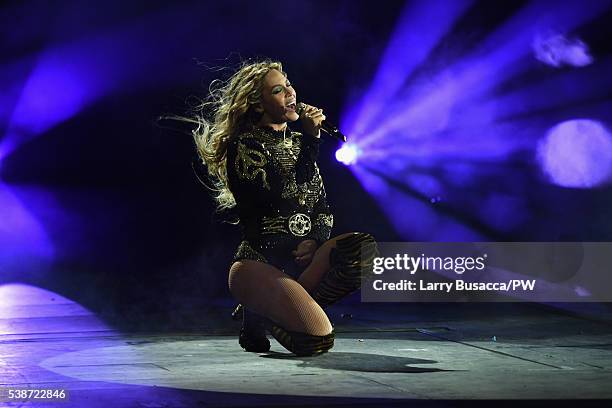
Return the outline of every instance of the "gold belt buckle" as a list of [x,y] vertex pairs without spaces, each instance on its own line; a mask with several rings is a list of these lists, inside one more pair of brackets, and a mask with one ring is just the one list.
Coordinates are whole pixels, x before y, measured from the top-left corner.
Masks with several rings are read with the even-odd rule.
[[289,230],[293,235],[298,236],[303,236],[307,235],[310,231],[312,226],[310,218],[308,215],[301,213],[296,213],[291,216],[288,221]]

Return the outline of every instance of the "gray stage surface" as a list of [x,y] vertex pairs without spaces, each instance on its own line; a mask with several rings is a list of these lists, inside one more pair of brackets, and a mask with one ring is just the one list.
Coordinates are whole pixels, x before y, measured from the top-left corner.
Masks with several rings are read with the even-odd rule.
[[[553,404],[581,398],[597,404],[612,397],[612,326],[604,320],[589,319],[554,308],[523,304],[341,304],[329,309],[337,334],[337,341],[331,353],[317,357],[301,358],[292,356],[273,340],[271,353],[259,354],[243,352],[237,343],[238,324],[230,320],[228,303],[181,315],[180,322],[164,330],[120,329],[73,302],[50,292],[25,286],[16,286],[16,294],[0,307],[0,387],[68,389],[69,402],[3,403],[8,406],[109,407],[324,406],[367,406],[440,405],[474,404],[489,404],[491,400],[521,400]],[[162,328],[164,316],[148,320],[159,321]]]

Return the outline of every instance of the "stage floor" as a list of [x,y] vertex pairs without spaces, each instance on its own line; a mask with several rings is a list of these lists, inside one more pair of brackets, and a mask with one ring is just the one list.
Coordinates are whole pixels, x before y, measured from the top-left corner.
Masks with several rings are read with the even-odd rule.
[[[77,304],[50,292],[20,285],[15,296],[5,299],[0,311],[0,387],[69,390],[69,402],[3,403],[9,406],[112,407],[271,406],[395,406],[429,404],[431,400],[464,400],[465,405],[488,400],[546,400],[556,405],[562,400],[581,399],[596,400],[612,398],[612,327],[609,323],[568,314],[554,308],[521,304],[384,304],[338,305],[328,310],[338,336],[331,353],[316,357],[303,358],[290,355],[273,339],[271,353],[259,354],[243,352],[237,344],[238,323],[230,320],[229,302],[180,316],[172,328],[163,330],[119,329]],[[458,405],[447,401],[440,404]]]

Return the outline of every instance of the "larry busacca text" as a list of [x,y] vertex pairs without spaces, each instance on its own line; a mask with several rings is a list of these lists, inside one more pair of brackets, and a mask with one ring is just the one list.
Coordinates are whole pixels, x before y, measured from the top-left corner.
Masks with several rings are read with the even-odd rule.
[[523,291],[534,291],[536,284],[536,280],[529,280],[513,279],[503,282],[466,282],[462,280],[457,280],[449,282],[427,282],[419,279],[418,282],[406,280],[402,280],[394,282],[385,282],[379,279],[372,282],[373,289],[377,291],[410,291],[433,292],[444,292],[449,293],[452,291],[492,291],[500,292]]

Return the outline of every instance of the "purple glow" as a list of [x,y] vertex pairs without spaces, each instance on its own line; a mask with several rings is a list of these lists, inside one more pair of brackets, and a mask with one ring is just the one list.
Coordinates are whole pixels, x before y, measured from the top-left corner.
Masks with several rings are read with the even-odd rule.
[[[355,129],[350,121],[361,123],[367,117],[367,124],[356,126],[368,130],[367,135],[360,132],[351,132],[352,138],[364,149],[383,140],[390,134],[396,139],[399,135],[409,139],[420,137],[431,137],[440,132],[456,128],[467,120],[472,123],[483,123],[481,114],[469,119],[460,113],[476,101],[492,97],[489,92],[506,79],[522,72],[530,67],[524,57],[530,53],[533,38],[537,32],[543,32],[546,27],[557,26],[569,30],[591,19],[608,6],[602,3],[589,3],[587,7],[583,2],[573,1],[563,3],[551,13],[550,6],[542,2],[530,3],[491,35],[471,53],[439,72],[433,72],[421,79],[417,84],[394,95],[387,92],[382,105],[375,99],[371,101],[365,97],[358,105],[365,105],[358,109],[365,112],[381,112],[376,118],[369,113],[359,117],[354,116],[355,109],[349,108],[345,125],[347,129]],[[397,76],[391,81],[395,84],[405,82],[408,76]],[[372,87],[388,89],[374,82]]]
[[[352,166],[351,168],[366,191],[372,195],[388,219],[393,220],[393,226],[400,239],[412,241],[447,241],[461,237],[468,241],[481,241],[486,240],[484,236],[464,225],[459,221],[438,212],[434,204],[413,197],[386,182],[382,179],[360,166]],[[432,179],[423,179],[423,188],[433,191],[438,187],[436,183],[430,184]]]
[[[524,88],[506,90],[507,81],[532,69],[533,40],[538,33],[549,32],[552,26],[559,32],[570,32],[598,16],[610,7],[610,3],[574,1],[570,0],[551,8],[548,2],[530,2],[498,27],[485,39],[459,58],[453,53],[448,64],[428,70],[427,58],[444,31],[449,31],[468,5],[463,3],[453,11],[445,10],[443,5],[431,3],[431,9],[421,5],[431,20],[438,21],[438,13],[447,24],[443,29],[429,25],[412,33],[409,11],[402,15],[370,86],[354,104],[346,109],[342,122],[344,129],[351,134],[351,139],[361,150],[359,161],[350,168],[361,182],[376,185],[371,179],[381,177],[377,184],[385,184],[388,177],[405,186],[408,194],[388,197],[388,187],[368,189],[377,199],[401,234],[407,233],[401,219],[407,217],[427,226],[420,230],[414,225],[410,227],[419,239],[467,239],[480,234],[472,229],[484,227],[499,232],[512,231],[530,219],[530,205],[521,198],[521,182],[507,179],[506,161],[536,150],[538,138],[551,123],[542,117],[529,117],[530,112],[558,107],[604,95],[610,87],[609,64],[595,65],[584,70],[563,73],[546,80],[530,83]],[[576,41],[568,41],[562,55],[565,62],[585,65],[586,46]],[[456,208],[449,214],[461,214],[460,208],[469,208],[465,223],[436,213],[438,208]],[[410,33],[415,48],[406,47],[401,51],[395,47]],[[429,205],[410,199],[412,193],[435,199]],[[438,197],[444,197],[442,205],[438,205]],[[453,164],[457,164],[455,171],[449,171]],[[388,57],[392,49],[395,59]],[[500,88],[507,92],[500,96]],[[518,119],[512,115],[525,115]]]
[[[118,92],[131,92],[147,86],[156,86],[175,79],[167,75],[164,64],[172,64],[171,59],[159,59],[159,49],[175,49],[174,44],[181,38],[187,38],[192,35],[192,24],[177,26],[172,36],[157,28],[164,25],[168,18],[193,21],[188,12],[178,5],[177,9],[166,8],[163,12],[156,12],[121,26],[112,26],[105,30],[87,34],[72,41],[61,44],[48,44],[40,51],[27,57],[24,62],[14,63],[6,69],[12,71],[12,66],[28,65],[26,78],[15,79],[16,75],[9,76],[8,79],[0,78],[0,86],[11,91],[10,97],[0,97],[0,118],[7,120],[6,133],[0,143],[0,160],[10,154],[21,144],[41,135],[73,117],[102,98]],[[73,17],[72,11],[57,17],[57,26],[63,25],[62,17],[69,19]]]
[[[466,121],[466,116],[459,113],[479,100],[492,96],[489,92],[506,79],[525,71],[529,66],[523,58],[531,52],[532,40],[536,33],[550,26],[559,26],[568,30],[596,16],[605,5],[601,3],[589,3],[589,8],[580,2],[566,2],[545,20],[540,16],[550,14],[549,5],[539,2],[531,3],[496,31],[471,53],[440,72],[434,72],[411,89],[395,96],[388,95],[382,117],[377,117],[377,123],[371,122],[366,125],[364,129],[377,129],[364,136],[358,133],[352,137],[364,148],[377,143],[388,135],[400,133],[411,139],[418,137],[431,137],[440,131],[451,130]],[[477,123],[482,119],[478,116],[467,120]],[[376,109],[375,105],[367,108]]]
[[556,73],[542,80],[519,89],[513,90],[480,103],[464,107],[457,115],[457,122],[463,126],[493,124],[508,117],[532,113],[537,111],[563,107],[569,104],[596,98],[604,98],[612,87],[612,75],[608,75],[612,70],[612,58],[607,58],[584,70],[575,70],[570,72]]
[[[425,61],[431,51],[454,24],[469,8],[472,0],[451,1],[436,0],[424,2],[410,2],[400,16],[394,32],[380,63],[376,75],[366,93],[361,99],[361,103],[351,108],[342,118],[342,129],[351,134],[356,133],[360,135],[366,132],[371,122],[376,119],[377,115],[388,106],[390,96],[398,92],[403,85],[404,79],[409,77],[414,70]],[[435,24],[430,23],[435,20]]]
[[492,194],[484,200],[480,213],[484,222],[498,230],[503,231],[509,231],[527,221],[527,206],[523,197],[506,194]]
[[543,171],[553,183],[566,187],[581,188],[591,188],[609,182],[612,177],[612,137],[602,124],[593,120],[582,119],[565,121],[553,127],[538,146],[538,158]]
[[591,297],[592,295],[592,293],[587,289],[581,286],[576,286],[574,289],[575,293],[580,297]]
[[6,156],[20,144],[41,134],[69,119],[112,89],[110,75],[102,60],[104,55],[109,56],[101,49],[84,43],[50,48],[38,56],[36,65],[23,85],[19,96],[14,105],[5,138],[0,142],[0,157]]
[[32,74],[22,90],[22,95],[14,113],[11,125],[15,129],[23,129],[36,134],[42,133],[50,127],[70,117],[80,110],[96,93],[91,78],[99,78],[100,72],[89,67],[76,67],[61,59],[60,55],[55,54],[43,57],[40,65]]
[[548,65],[555,67],[560,67],[564,65],[579,67],[583,67],[592,63],[593,59],[589,52],[588,46],[578,38],[568,38],[561,34],[555,33],[542,36],[537,36],[533,44],[533,49],[536,59]]
[[[66,299],[58,295],[43,289],[24,284],[16,283],[12,283],[10,284],[4,284],[0,285],[0,307],[5,309],[15,307],[34,304],[41,305],[45,304],[49,305],[62,304],[70,302]],[[12,314],[7,318],[35,317],[39,316],[16,316]],[[0,330],[0,334],[6,334],[4,330]],[[32,312],[32,310],[28,310],[28,312]]]
[[50,259],[54,253],[54,249],[41,224],[23,205],[11,191],[9,187],[0,183],[0,213],[2,217],[0,224],[0,264],[5,265],[11,265],[14,263],[25,263],[33,258]]
[[[449,188],[463,188],[469,186],[475,187],[483,177],[487,177],[485,170],[487,163],[500,163],[515,151],[521,149],[530,150],[534,148],[538,137],[546,128],[542,126],[535,127],[532,123],[515,121],[490,125],[486,132],[478,126],[467,127],[442,134],[438,137],[418,138],[411,140],[387,138],[375,145],[364,149],[356,166],[363,164],[370,168],[391,176],[395,179],[401,178],[407,187],[420,192],[420,185],[412,183],[411,178],[403,175],[413,173],[416,167],[422,172],[432,175],[445,184],[437,194],[446,197]],[[472,205],[479,207],[481,201],[486,198],[483,197]]]
[[346,165],[356,164],[359,154],[359,149],[356,145],[347,143],[343,145],[340,149],[337,150],[335,154],[336,160]]
[[406,176],[402,179],[406,184],[411,186],[420,193],[425,196],[433,197],[429,200],[432,203],[440,202],[440,198],[439,195],[444,193],[443,187],[438,178],[428,174],[416,174],[409,172],[405,172]]
[[[0,284],[0,310],[2,317],[0,321],[0,335],[6,335],[15,334],[15,327],[13,319],[38,318],[36,330],[42,333],[61,333],[82,331],[83,326],[77,322],[84,322],[83,317],[91,316],[86,322],[88,331],[97,331],[108,330],[108,326],[103,323],[88,310],[75,302],[58,294],[41,288],[19,283],[10,283],[8,284]],[[71,316],[80,317],[76,319],[47,319],[51,317],[57,317],[59,312],[65,314],[68,309]],[[25,306],[36,306],[34,307],[23,307]]]

